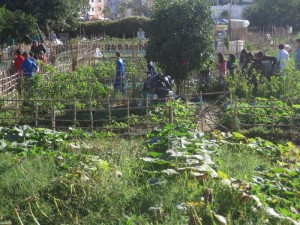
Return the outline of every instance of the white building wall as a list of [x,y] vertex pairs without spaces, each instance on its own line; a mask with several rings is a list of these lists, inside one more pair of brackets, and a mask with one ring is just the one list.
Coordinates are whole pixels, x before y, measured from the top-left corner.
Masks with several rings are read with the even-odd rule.
[[[243,19],[243,11],[249,6],[243,5],[232,5],[231,10],[231,15],[232,19]],[[229,13],[230,7],[229,3],[228,5],[218,6],[212,6],[211,8],[212,12],[212,16],[215,21],[217,18],[221,18],[221,15],[223,11],[228,11]]]

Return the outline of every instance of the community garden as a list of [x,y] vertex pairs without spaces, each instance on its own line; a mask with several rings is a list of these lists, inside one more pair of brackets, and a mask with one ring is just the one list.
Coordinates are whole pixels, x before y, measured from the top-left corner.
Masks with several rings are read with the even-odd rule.
[[[175,1],[170,5],[168,0],[159,0],[152,18],[147,26],[150,37],[150,41],[140,44],[134,40],[108,38],[97,40],[104,57],[94,56],[95,41],[86,40],[86,46],[92,46],[92,53],[83,51],[81,58],[73,55],[74,49],[59,49],[55,54],[56,64],[44,67],[42,72],[29,79],[21,79],[15,87],[10,80],[5,84],[10,93],[0,98],[0,225],[69,225],[73,224],[88,225],[111,224],[142,225],[164,224],[169,225],[300,225],[300,129],[300,72],[295,70],[291,59],[284,76],[277,74],[267,77],[257,71],[253,71],[251,78],[255,77],[255,83],[251,82],[247,72],[236,69],[234,73],[225,77],[223,86],[218,81],[217,74],[211,73],[209,88],[204,85],[200,74],[209,67],[215,68],[216,61],[212,49],[212,21],[202,19],[211,16],[206,0]],[[172,76],[174,96],[155,97],[144,91],[147,63],[146,59],[156,61],[156,72]],[[127,89],[125,93],[114,91],[116,68],[115,52],[123,50],[126,69],[125,85]],[[70,62],[72,67],[58,67],[66,62]],[[142,50],[139,54],[134,54],[135,50]],[[168,33],[175,33],[173,38]],[[94,30],[93,23],[89,29]]]

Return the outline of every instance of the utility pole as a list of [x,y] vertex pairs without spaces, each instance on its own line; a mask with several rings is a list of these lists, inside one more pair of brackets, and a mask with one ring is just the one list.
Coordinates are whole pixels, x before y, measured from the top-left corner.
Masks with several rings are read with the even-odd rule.
[[231,25],[232,13],[232,0],[230,0],[229,10],[229,14],[228,29],[229,41],[231,41],[232,37],[232,29]]
[[216,22],[218,26],[219,16],[219,0],[217,0],[217,22]]

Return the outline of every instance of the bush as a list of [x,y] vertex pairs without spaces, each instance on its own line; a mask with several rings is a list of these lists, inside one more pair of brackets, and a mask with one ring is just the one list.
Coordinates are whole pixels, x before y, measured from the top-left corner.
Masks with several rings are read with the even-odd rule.
[[[112,21],[98,21],[87,23],[82,23],[81,25],[81,29],[84,30],[86,36],[89,37],[96,35],[101,35],[105,33],[108,36],[120,38],[126,37],[127,38],[132,38],[137,36],[137,32],[140,28],[147,33],[148,29],[148,24],[150,20],[146,18],[142,17],[128,17],[130,18],[125,18],[120,20]],[[78,28],[76,32],[71,33],[71,37],[75,37],[80,34],[80,28]]]

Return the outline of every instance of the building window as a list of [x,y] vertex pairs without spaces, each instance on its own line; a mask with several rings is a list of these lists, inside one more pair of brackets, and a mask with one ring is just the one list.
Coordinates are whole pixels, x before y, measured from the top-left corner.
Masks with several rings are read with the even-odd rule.
[[100,7],[98,7],[98,11],[101,12],[102,8]]
[[91,11],[94,12],[94,7],[93,8],[92,6]]
[[101,0],[97,0],[97,2],[101,2]]
[[91,0],[92,4],[94,1],[95,0]]

